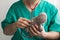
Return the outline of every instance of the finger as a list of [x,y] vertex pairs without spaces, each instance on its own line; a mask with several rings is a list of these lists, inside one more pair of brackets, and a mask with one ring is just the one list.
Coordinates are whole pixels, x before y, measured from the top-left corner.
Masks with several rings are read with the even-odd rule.
[[23,28],[27,31],[25,32],[29,32],[29,28],[27,27]]
[[40,32],[35,28],[36,27],[32,25],[32,29],[36,32],[34,33],[40,34]]
[[35,36],[30,30],[29,33],[31,37]]
[[43,30],[42,25],[38,26],[39,25],[35,24],[35,29],[36,27],[38,31],[41,32]]
[[40,25],[39,27],[36,23],[35,26],[35,27],[39,32],[40,30]]
[[37,32],[36,34],[30,26],[29,30],[30,28],[30,33],[33,35],[37,35]]
[[41,24],[40,27],[41,25],[40,30],[43,31],[44,31],[44,28]]
[[30,28],[28,28],[30,36],[33,37],[35,35],[31,32]]
[[24,18],[21,20],[29,22],[30,24],[31,21],[25,18]]
[[31,25],[26,21],[20,20],[20,22],[26,25],[26,26]]
[[25,24],[18,22],[18,26],[21,28],[25,28],[27,26]]
[[[33,31],[35,31],[36,34],[37,34],[37,36],[41,36],[41,32],[35,28],[35,26],[32,27]],[[37,26],[37,25],[36,25]]]
[[35,27],[38,31],[38,27],[39,28],[37,24],[35,24]]
[[32,21],[25,19],[27,18],[21,18],[17,21],[21,22],[24,21],[28,26],[31,22]]
[[20,18],[21,20],[26,21],[30,23],[31,21],[25,18]]

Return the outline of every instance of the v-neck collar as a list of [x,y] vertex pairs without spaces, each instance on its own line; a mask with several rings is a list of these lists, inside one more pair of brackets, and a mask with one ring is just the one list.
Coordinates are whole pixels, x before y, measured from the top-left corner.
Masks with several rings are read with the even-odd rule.
[[30,13],[32,13],[41,5],[43,4],[43,0],[41,0],[41,1],[32,12],[30,12],[26,6],[23,2],[23,0],[21,0],[22,3],[26,10],[27,11]]

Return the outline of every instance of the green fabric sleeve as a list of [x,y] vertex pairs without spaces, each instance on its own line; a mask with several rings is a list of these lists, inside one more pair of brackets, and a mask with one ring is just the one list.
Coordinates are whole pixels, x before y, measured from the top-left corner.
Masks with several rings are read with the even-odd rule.
[[57,9],[55,7],[51,7],[53,8],[51,9],[53,14],[55,15],[52,17],[49,29],[49,31],[53,31],[60,32],[60,14],[59,14]]
[[5,18],[1,23],[1,25],[3,29],[8,25],[12,23],[13,23],[13,16],[14,12],[13,7],[9,7],[11,8],[9,9]]

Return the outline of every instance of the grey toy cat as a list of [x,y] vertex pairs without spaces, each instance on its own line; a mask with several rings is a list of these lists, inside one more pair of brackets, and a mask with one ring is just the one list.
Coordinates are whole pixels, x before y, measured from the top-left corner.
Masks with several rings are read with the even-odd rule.
[[[31,22],[29,27],[26,28],[26,31],[30,33],[29,28],[33,26],[31,25],[37,24],[39,28],[38,27],[38,31],[42,32],[41,31],[43,30],[40,30],[40,26],[41,28],[40,24],[41,25],[47,20],[47,16],[46,13],[43,12],[41,13],[36,17],[34,17],[31,21],[33,22]],[[27,37],[32,37],[32,35],[31,35]]]

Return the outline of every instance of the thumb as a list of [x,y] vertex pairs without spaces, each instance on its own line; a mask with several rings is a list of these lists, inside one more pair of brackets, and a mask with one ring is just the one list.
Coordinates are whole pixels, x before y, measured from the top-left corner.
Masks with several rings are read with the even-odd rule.
[[41,31],[45,31],[43,26],[41,25],[40,24],[40,29]]

